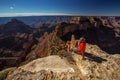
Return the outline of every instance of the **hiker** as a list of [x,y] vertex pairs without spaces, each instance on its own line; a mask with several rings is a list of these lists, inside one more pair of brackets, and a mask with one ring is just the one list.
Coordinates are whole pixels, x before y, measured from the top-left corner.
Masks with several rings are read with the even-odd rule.
[[80,54],[81,56],[82,54],[82,59],[85,60],[84,55],[84,54],[86,47],[86,41],[84,37],[81,37],[80,40],[78,50]]
[[86,41],[84,37],[81,37],[79,41],[78,39],[76,42],[78,45],[78,47],[75,47],[71,50],[75,52],[76,53],[80,53],[78,54],[82,55],[82,59],[85,60],[84,55],[84,54],[86,47]]

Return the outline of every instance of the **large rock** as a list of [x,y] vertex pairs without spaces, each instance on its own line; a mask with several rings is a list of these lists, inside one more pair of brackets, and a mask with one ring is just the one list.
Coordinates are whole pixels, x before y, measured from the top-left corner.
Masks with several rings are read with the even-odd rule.
[[50,57],[40,58],[42,59],[37,59],[29,63],[18,68],[14,71],[10,73],[9,74],[6,80],[13,80],[11,79],[18,80],[30,80],[28,79],[35,80],[80,80],[81,78],[78,73],[79,72],[76,72],[74,67],[71,67],[69,63],[65,61],[67,60],[63,59],[62,59],[58,56],[48,56]]

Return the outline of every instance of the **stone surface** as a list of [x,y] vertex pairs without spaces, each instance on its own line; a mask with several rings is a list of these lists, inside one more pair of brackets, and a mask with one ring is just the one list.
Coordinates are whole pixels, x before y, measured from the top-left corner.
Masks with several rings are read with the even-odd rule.
[[71,66],[70,65],[67,61],[66,59],[62,59],[58,56],[49,56],[47,57],[46,57],[39,59],[34,60],[31,62],[18,68],[14,71],[9,73],[9,74],[6,80],[30,80],[28,79],[35,80],[80,80],[81,78],[78,73],[78,71],[77,73],[74,69],[76,68]]
[[120,55],[118,54],[111,55],[101,50],[100,49],[98,46],[94,45],[87,44],[87,47],[85,55],[86,59],[85,61],[80,59],[82,58],[77,54],[76,53],[73,57],[76,62],[76,63],[78,66],[83,76],[87,78],[87,80],[119,80],[120,78],[120,74],[119,76],[120,71],[119,66],[120,68]]

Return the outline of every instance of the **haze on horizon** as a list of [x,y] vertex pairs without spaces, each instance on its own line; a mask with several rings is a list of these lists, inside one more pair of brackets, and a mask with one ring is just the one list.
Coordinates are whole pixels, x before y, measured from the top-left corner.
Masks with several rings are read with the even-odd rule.
[[1,0],[0,3],[0,17],[18,16],[31,16],[48,15],[75,15],[92,16],[120,16],[120,1],[118,0],[28,0],[30,1],[26,0]]

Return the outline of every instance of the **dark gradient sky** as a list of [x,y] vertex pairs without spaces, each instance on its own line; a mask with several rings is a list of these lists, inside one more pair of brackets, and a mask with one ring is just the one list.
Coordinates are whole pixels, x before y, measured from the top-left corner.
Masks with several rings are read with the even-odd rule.
[[33,14],[38,13],[36,14],[41,13],[45,13],[49,14],[49,13],[53,14],[55,13],[60,14],[64,13],[64,14],[81,15],[109,15],[107,16],[112,15],[120,15],[120,0],[0,0],[0,14],[5,15],[4,13],[8,13],[6,14],[7,16],[9,12],[10,14],[21,13],[26,13],[26,15],[29,13],[35,13]]

